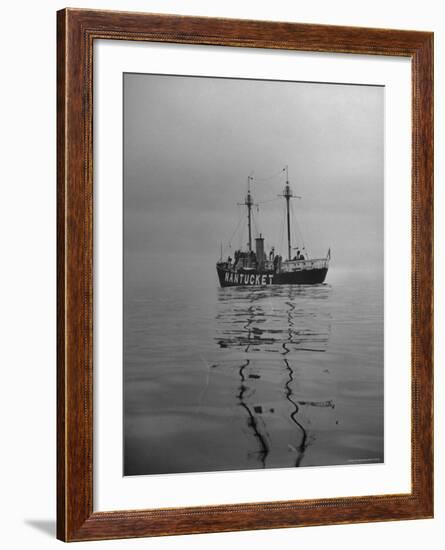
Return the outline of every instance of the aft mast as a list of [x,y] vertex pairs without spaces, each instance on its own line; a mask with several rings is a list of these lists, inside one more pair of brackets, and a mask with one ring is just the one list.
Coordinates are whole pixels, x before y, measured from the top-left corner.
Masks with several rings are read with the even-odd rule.
[[287,226],[288,248],[288,260],[291,260],[291,240],[290,217],[290,198],[302,198],[298,196],[294,196],[291,189],[289,183],[288,172],[288,168],[287,164],[285,168],[286,172],[286,185],[282,195],[278,195],[286,198],[287,218]]

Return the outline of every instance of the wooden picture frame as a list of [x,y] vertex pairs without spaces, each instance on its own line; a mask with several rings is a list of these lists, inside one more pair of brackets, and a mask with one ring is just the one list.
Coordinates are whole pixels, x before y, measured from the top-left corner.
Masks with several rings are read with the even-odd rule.
[[[193,17],[71,9],[65,9],[57,13],[57,121],[58,271],[57,470],[57,538],[66,541],[73,541],[277,528],[317,525],[426,518],[433,517],[433,167],[433,33],[425,32]],[[410,493],[310,500],[283,501],[181,508],[93,512],[93,206],[93,166],[92,143],[93,99],[93,42],[98,39],[109,40],[146,41],[356,54],[408,57],[412,63],[412,368],[412,426],[411,469],[412,489]]]

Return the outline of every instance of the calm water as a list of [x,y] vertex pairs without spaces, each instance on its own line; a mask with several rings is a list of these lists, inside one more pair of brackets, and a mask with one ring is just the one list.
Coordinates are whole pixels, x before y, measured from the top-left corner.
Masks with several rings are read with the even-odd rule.
[[216,274],[202,279],[186,278],[185,282],[153,283],[126,291],[124,303],[124,403],[125,475],[366,463],[383,461],[383,288],[380,278],[357,276],[328,276],[326,284],[314,286],[277,286],[258,289],[246,288],[217,288]]

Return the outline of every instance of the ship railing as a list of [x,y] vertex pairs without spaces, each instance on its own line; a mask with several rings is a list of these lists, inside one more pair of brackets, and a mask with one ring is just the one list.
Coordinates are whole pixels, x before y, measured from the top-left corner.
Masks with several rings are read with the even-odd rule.
[[291,260],[283,261],[281,265],[281,272],[285,272],[300,271],[314,269],[322,269],[328,267],[329,260],[326,258],[316,258],[318,259],[296,260]]

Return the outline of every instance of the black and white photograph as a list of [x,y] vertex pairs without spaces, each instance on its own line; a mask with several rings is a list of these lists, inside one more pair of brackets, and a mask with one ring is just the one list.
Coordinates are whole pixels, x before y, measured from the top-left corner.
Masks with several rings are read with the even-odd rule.
[[2,548],[52,550],[64,543],[96,544],[105,550],[145,547],[149,550],[207,550],[213,550],[328,549],[359,550],[436,548],[445,535],[445,477],[435,465],[443,463],[445,377],[444,250],[445,159],[441,104],[445,91],[445,22],[439,2],[366,1],[258,2],[187,0],[77,0],[73,8],[60,1],[29,2],[4,4],[2,34],[5,82],[1,89],[4,162],[2,227],[4,336],[2,370]]
[[124,95],[124,328],[124,476],[136,475],[382,463],[384,459],[383,271],[384,267],[384,86],[125,73],[123,77]]

